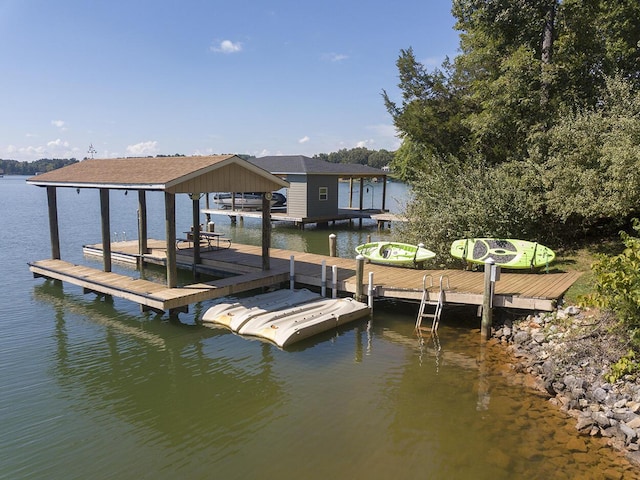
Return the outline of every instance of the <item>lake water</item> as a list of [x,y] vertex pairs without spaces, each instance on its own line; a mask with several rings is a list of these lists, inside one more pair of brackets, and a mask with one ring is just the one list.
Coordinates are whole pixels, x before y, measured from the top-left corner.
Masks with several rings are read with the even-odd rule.
[[[572,419],[566,419],[508,368],[501,348],[481,346],[478,319],[466,310],[449,310],[439,329],[439,350],[429,337],[422,343],[413,332],[417,305],[376,304],[374,316],[304,342],[287,351],[222,330],[203,327],[197,321],[209,304],[199,304],[176,322],[140,311],[138,306],[123,300],[103,301],[77,287],[32,278],[26,262],[50,257],[45,190],[25,184],[25,177],[3,177],[0,186],[0,479],[326,479],[496,479],[607,478],[637,478],[622,457],[608,449],[601,440],[577,436]],[[58,190],[62,259],[101,268],[99,263],[82,257],[82,245],[101,242],[98,191]],[[379,237],[373,224],[362,230],[341,226],[301,231],[278,224],[273,229],[273,247],[327,253],[329,233],[337,233],[340,256],[346,256],[369,235]],[[112,230],[120,237],[135,238],[137,195],[114,192],[111,197]],[[216,228],[240,242],[259,243],[260,233],[250,220],[234,228],[225,217],[215,217]],[[150,237],[164,238],[162,197],[148,196]],[[192,205],[186,196],[178,196],[178,230],[189,229]],[[390,183],[390,195],[404,196],[404,187]]]

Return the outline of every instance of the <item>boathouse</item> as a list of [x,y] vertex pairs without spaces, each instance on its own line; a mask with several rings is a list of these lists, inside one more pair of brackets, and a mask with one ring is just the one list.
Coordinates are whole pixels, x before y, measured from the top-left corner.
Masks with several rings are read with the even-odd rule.
[[[137,191],[139,216],[139,247],[138,254],[141,258],[148,253],[146,191],[164,192],[165,201],[166,252],[167,286],[171,288],[177,285],[175,194],[188,194],[193,202],[193,223],[195,227],[193,242],[194,265],[199,263],[200,251],[199,230],[200,198],[209,192],[236,191],[268,192],[288,187],[288,182],[235,155],[219,155],[219,156],[98,159],[89,159],[29,178],[27,183],[47,189],[52,260],[60,260],[60,247],[56,188],[92,189],[99,190],[103,253],[103,270],[111,273],[111,240],[109,206],[109,194],[111,190]],[[269,270],[269,254],[271,229],[269,202],[265,197],[263,204],[262,240],[262,258],[263,270]]]
[[[287,192],[287,216],[305,219],[335,218],[339,216],[338,195],[338,183],[340,179],[349,180],[351,187],[355,179],[360,182],[358,209],[363,211],[363,195],[365,179],[378,179],[383,186],[382,199],[382,210],[386,209],[386,180],[388,173],[382,170],[359,164],[344,164],[327,162],[323,160],[299,155],[290,156],[268,156],[248,160],[253,164],[287,181],[289,185]],[[351,201],[352,191],[352,187],[349,194]]]

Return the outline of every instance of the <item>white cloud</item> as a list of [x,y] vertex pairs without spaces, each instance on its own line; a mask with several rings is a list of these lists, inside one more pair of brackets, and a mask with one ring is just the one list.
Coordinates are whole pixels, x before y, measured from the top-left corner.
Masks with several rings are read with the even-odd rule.
[[303,144],[309,142],[310,138],[311,137],[305,136],[298,140],[298,143]]
[[52,148],[58,148],[63,147],[65,148],[69,147],[69,143],[58,138],[59,139],[53,140],[55,141],[50,141],[47,143],[47,147]]
[[65,126],[65,121],[61,120],[53,120],[52,119],[51,124],[59,128],[61,128]]
[[242,43],[238,42],[233,42],[230,40],[224,40],[210,47],[211,51],[218,53],[230,54],[235,53],[242,51]]
[[141,142],[137,144],[127,146],[126,149],[128,155],[141,156],[149,156],[156,155],[158,151],[157,148],[158,141],[148,141],[146,142]]
[[344,54],[334,53],[323,54],[323,59],[327,61],[334,62],[340,62],[345,60],[349,58],[348,55]]

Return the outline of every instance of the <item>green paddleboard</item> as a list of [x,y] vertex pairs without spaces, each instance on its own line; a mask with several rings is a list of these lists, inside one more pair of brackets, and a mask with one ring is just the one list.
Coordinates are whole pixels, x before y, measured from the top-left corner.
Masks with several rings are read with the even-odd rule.
[[529,269],[547,266],[555,259],[555,253],[547,247],[534,242],[512,239],[482,238],[473,238],[469,239],[462,239],[454,241],[451,246],[451,254],[454,258],[458,258],[473,263],[483,264],[490,256],[496,264],[505,268],[520,269]]

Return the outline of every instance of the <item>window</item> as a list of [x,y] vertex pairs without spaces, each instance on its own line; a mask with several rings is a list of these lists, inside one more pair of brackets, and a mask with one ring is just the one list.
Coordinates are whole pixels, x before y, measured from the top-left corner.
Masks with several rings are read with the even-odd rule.
[[319,187],[319,201],[327,201],[328,199],[328,187]]

